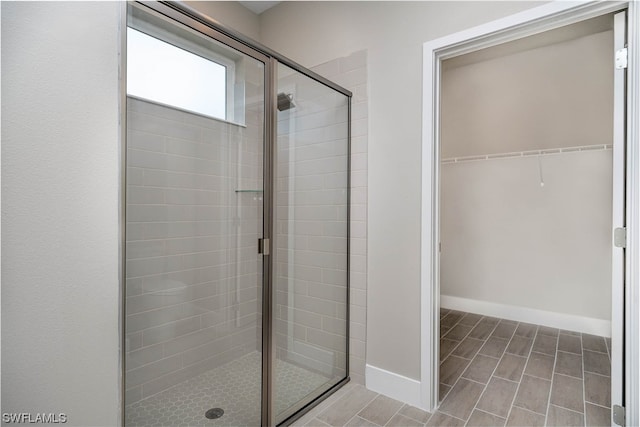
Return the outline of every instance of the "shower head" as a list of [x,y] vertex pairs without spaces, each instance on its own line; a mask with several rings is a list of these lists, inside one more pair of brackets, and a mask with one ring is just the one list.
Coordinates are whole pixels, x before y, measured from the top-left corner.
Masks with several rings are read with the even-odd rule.
[[296,106],[294,102],[293,101],[293,97],[291,94],[279,93],[277,99],[277,107],[279,111],[285,111],[295,107]]

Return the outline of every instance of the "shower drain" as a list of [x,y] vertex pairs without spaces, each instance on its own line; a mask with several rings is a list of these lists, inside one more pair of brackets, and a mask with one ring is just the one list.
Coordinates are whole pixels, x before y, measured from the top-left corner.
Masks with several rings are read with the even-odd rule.
[[213,408],[206,411],[205,416],[208,419],[215,419],[220,418],[224,414],[224,410],[221,408]]

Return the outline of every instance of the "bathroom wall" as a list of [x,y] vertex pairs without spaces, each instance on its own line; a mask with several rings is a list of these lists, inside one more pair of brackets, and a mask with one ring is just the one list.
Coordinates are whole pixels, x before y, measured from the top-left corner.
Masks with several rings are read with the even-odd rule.
[[369,115],[367,165],[368,170],[367,219],[367,364],[413,379],[420,379],[420,209],[422,106],[422,48],[424,42],[537,6],[543,2],[394,2],[341,1],[337,2],[283,2],[260,15],[260,42],[309,67],[345,56],[360,50],[367,50]]
[[[559,41],[551,41],[539,47],[496,56],[496,47],[476,53],[473,60],[462,57],[443,63],[442,91],[441,243],[441,292],[443,306],[449,303],[448,297],[503,305],[577,316],[581,319],[575,324],[592,333],[608,334],[607,323],[611,318],[611,229],[613,102],[613,32],[608,30]],[[593,21],[574,25],[576,31],[598,24]],[[540,314],[539,323],[552,321],[548,316]],[[612,25],[612,17],[603,17],[603,25]]]
[[245,127],[136,99],[128,98],[127,241],[126,325],[127,341],[127,404],[148,397],[177,383],[260,348],[259,323],[262,263],[257,251],[257,239],[262,229],[262,193],[237,191],[262,189],[263,105],[249,105]]
[[[2,407],[3,411],[67,411],[70,425],[116,425],[120,416],[118,311],[119,265],[118,193],[120,186],[118,120],[118,57],[121,2],[2,2],[2,12],[2,346]],[[261,16],[261,41],[305,65],[319,64],[368,48],[371,115],[370,154],[362,161],[371,168],[370,216],[371,224],[369,310],[368,360],[377,366],[415,378],[419,378],[419,240],[415,232],[419,227],[420,133],[422,42],[541,4],[518,2],[321,2],[285,2]],[[210,14],[225,24],[226,16]],[[402,86],[388,84],[402,80]]]
[[120,183],[119,106],[119,28],[125,4],[116,2],[2,2],[1,54],[2,58],[2,310],[2,413],[66,413],[69,426],[115,426],[120,420],[119,356],[119,188]]

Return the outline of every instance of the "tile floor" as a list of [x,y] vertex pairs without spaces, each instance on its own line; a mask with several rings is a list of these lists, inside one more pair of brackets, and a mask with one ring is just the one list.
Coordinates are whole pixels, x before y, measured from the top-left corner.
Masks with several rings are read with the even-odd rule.
[[373,392],[360,385],[348,384],[296,422],[295,426],[543,426],[610,426],[610,340],[601,337],[442,309],[441,314],[440,379],[441,403],[437,412],[431,414]]
[[[260,352],[254,352],[188,380],[162,392],[143,400],[127,406],[125,410],[126,426],[258,426],[260,422],[260,388],[261,356]],[[329,378],[284,361],[276,359],[276,383],[275,404],[278,412],[285,410],[302,398],[320,387],[328,387]],[[225,411],[223,417],[213,420],[207,419],[204,415],[207,410],[218,406]],[[277,384],[287,384],[286,388]]]

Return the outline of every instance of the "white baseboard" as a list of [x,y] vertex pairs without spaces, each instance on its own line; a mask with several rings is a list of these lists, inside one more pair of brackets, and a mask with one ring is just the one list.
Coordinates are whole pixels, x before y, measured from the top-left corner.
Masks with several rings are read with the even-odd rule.
[[409,378],[368,364],[367,363],[365,371],[365,384],[367,389],[416,407],[421,408],[421,385],[420,381]]
[[556,328],[602,336],[607,337],[611,337],[611,322],[605,320],[547,311],[517,306],[507,305],[496,303],[451,296],[440,295],[440,306],[444,308],[468,312],[510,320],[529,323]]

